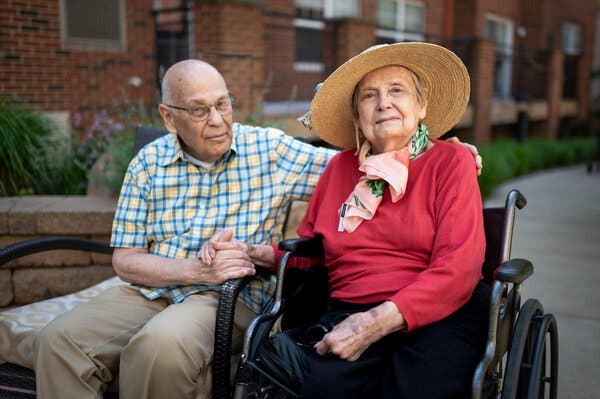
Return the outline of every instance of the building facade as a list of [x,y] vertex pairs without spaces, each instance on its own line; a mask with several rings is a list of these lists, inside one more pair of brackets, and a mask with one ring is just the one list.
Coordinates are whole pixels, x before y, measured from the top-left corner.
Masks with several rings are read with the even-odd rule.
[[84,121],[99,110],[139,103],[156,102],[155,32],[150,5],[147,0],[107,1],[39,0],[2,0],[0,4],[0,97],[20,101],[51,114],[63,125],[69,125],[72,115],[83,115]]
[[564,120],[587,116],[590,103],[591,77],[596,26],[597,2],[589,0],[242,0],[103,0],[6,0],[0,3],[0,96],[18,99],[68,120],[74,113],[90,116],[101,109],[139,103],[155,105],[159,98],[158,83],[164,70],[178,60],[188,58],[204,59],[219,68],[239,101],[238,119],[251,116],[272,119],[301,114],[307,110],[315,86],[345,60],[374,44],[404,41],[424,41],[441,44],[455,51],[467,65],[472,79],[472,98],[467,112],[457,127],[466,138],[478,143],[489,141],[495,135],[527,128],[529,133],[557,137]]

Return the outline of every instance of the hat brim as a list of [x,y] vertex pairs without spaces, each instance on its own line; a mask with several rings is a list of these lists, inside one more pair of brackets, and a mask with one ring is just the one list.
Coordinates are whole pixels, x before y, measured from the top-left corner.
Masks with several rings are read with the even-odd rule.
[[421,77],[426,87],[427,111],[424,121],[432,138],[439,137],[448,131],[460,120],[468,105],[470,94],[470,79],[466,68],[460,58],[451,51],[436,44],[417,42],[407,42],[373,47],[350,59],[334,71],[323,83],[311,103],[311,124],[317,135],[327,142],[337,147],[351,148],[356,146],[355,132],[352,114],[352,97],[355,87],[366,74],[374,70],[385,66],[398,65],[408,68]]

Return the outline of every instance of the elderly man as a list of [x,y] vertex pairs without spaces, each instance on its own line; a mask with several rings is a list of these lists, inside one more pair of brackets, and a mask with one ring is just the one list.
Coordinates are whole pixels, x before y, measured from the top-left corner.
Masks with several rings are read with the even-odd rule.
[[[221,74],[209,64],[196,60],[186,60],[173,65],[164,75],[159,111],[167,129],[172,133],[149,144],[132,160],[124,180],[114,221],[111,244],[114,248],[113,264],[118,276],[133,284],[116,287],[54,320],[41,331],[34,344],[38,396],[45,398],[98,398],[118,372],[120,398],[182,398],[210,396],[210,371],[217,300],[215,287],[227,280],[255,274],[254,264],[248,255],[239,250],[221,251],[208,263],[197,258],[202,244],[222,228],[230,228],[240,242],[269,243],[281,240],[285,209],[292,200],[306,200],[312,192],[323,169],[335,151],[316,147],[295,140],[276,129],[265,129],[232,123],[232,108],[234,101]],[[244,329],[272,292],[270,279],[256,278],[242,292],[236,308],[233,342],[234,350],[239,349]]]

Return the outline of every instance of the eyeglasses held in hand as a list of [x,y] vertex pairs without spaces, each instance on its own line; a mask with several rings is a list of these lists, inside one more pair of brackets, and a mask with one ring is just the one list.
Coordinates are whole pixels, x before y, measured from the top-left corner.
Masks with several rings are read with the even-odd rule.
[[170,108],[181,110],[187,112],[190,117],[193,121],[199,122],[207,120],[209,117],[211,112],[211,108],[214,107],[219,114],[223,116],[231,114],[233,110],[233,106],[237,100],[235,96],[229,94],[221,99],[217,103],[212,105],[202,104],[196,105],[189,108],[181,107],[173,105],[165,104],[164,105]]

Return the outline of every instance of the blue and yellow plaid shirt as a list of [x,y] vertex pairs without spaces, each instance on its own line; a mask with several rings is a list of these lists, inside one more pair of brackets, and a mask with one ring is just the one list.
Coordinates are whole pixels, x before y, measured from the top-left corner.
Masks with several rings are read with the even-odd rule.
[[[294,200],[308,200],[325,166],[336,151],[311,146],[296,140],[279,130],[247,126],[234,123],[232,148],[209,170],[187,161],[175,135],[169,134],[145,146],[130,163],[122,187],[112,229],[111,247],[148,248],[150,253],[169,258],[196,258],[203,241],[213,236],[219,228],[233,228],[235,238],[247,243],[272,243],[281,240],[286,208]],[[255,278],[240,294],[242,302],[257,313],[270,296],[274,286],[271,278]],[[190,286],[172,286],[157,288],[139,287],[142,294],[150,300],[167,295],[176,303],[181,302],[187,295],[219,288],[215,286],[194,285]]]

